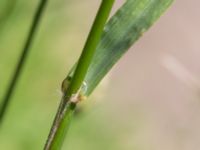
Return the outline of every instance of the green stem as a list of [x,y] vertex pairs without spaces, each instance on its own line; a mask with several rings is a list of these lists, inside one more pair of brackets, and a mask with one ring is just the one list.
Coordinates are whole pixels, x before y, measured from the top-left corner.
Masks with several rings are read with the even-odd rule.
[[76,102],[72,102],[71,99],[72,99],[74,94],[77,95],[84,81],[84,79],[95,52],[97,46],[100,40],[103,30],[103,29],[108,18],[113,5],[115,0],[103,0],[100,7],[94,22],[91,30],[88,37],[82,53],[80,57],[75,71],[71,82],[68,88],[66,93],[64,93],[63,99],[62,99],[59,107],[53,124],[49,135],[44,149],[47,150],[60,150],[62,146],[63,141],[64,141],[67,130],[70,124],[70,121],[73,115],[73,113],[76,107]]
[[10,83],[4,97],[3,98],[3,102],[1,106],[0,113],[0,123],[2,123],[3,118],[5,115],[5,113],[10,102],[11,98],[12,95],[14,91],[17,84],[17,82],[21,74],[27,58],[28,54],[29,51],[34,37],[37,29],[39,25],[39,23],[43,13],[48,0],[41,0],[39,5],[36,11],[31,27],[26,41],[20,57],[14,73]]
[[97,15],[91,30],[89,34],[88,38],[84,47],[80,58],[79,59],[78,64],[75,71],[72,81],[68,89],[68,91],[67,96],[71,96],[73,94],[77,93],[83,82],[88,69],[93,57],[96,50],[96,48],[100,40],[103,30],[103,29],[108,18],[114,2],[116,0],[103,0],[100,7]]
[[73,115],[74,111],[76,107],[76,105],[75,103],[67,102],[69,103],[64,102],[67,101],[63,98],[61,101],[60,105],[59,107],[55,118],[50,132],[46,143],[44,149],[45,150],[60,150],[62,146],[62,144],[65,138],[65,136],[70,125],[71,119]]

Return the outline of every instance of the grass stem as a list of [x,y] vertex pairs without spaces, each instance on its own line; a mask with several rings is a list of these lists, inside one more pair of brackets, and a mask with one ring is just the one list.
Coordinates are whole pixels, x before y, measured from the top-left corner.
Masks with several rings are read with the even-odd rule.
[[[100,40],[103,30],[103,29],[108,18],[113,5],[115,0],[103,0],[100,7],[88,37],[86,43],[84,47],[73,76],[66,93],[64,93],[64,94],[59,107],[53,124],[49,135],[44,149],[47,150],[60,150],[62,146],[62,144],[65,138],[66,133],[69,127],[71,118],[76,107],[76,102],[72,101],[72,99],[74,95],[78,95],[80,93],[78,93],[83,84],[84,80],[86,74],[93,57],[97,46]],[[77,98],[78,101],[78,97],[74,97]]]
[[100,7],[95,20],[92,27],[85,45],[82,52],[81,56],[79,59],[78,64],[75,71],[72,81],[68,89],[68,91],[67,96],[71,96],[73,94],[77,93],[77,92],[83,83],[84,79],[88,69],[93,57],[96,50],[96,48],[100,40],[105,24],[108,18],[113,5],[115,0],[103,0]]
[[17,65],[14,72],[8,87],[5,94],[3,98],[3,101],[1,105],[0,114],[0,125],[2,122],[9,104],[11,100],[11,98],[16,86],[25,64],[25,62],[27,58],[32,43],[37,29],[43,13],[48,0],[41,0],[39,4],[34,17],[33,20],[29,33],[24,46],[20,57]]

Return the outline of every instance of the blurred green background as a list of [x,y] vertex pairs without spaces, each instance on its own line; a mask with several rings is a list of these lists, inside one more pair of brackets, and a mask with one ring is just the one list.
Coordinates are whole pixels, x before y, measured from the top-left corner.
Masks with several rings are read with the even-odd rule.
[[[66,140],[63,149],[84,150],[196,150],[200,148],[200,120],[199,116],[200,112],[199,94],[200,88],[200,67],[199,58],[200,54],[199,49],[200,22],[198,18],[200,13],[198,0],[187,1],[187,0],[177,1],[173,6],[139,42],[125,56],[106,78],[88,100],[82,103],[73,120]],[[61,82],[67,74],[70,68],[78,58],[99,5],[100,1],[88,0],[50,0],[44,15],[30,52],[23,72],[14,94],[3,124],[0,128],[0,150],[38,150],[42,149],[49,131],[61,96],[60,89]],[[31,21],[40,0],[26,1],[28,0],[0,0],[0,100],[2,98],[18,59],[29,29]],[[117,0],[113,12],[119,7],[123,0]]]

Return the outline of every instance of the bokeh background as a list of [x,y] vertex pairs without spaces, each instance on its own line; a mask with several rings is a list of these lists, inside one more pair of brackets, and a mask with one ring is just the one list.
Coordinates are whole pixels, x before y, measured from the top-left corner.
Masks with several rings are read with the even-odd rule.
[[[84,150],[194,150],[200,149],[200,65],[199,61],[200,51],[199,41],[200,29],[200,11],[199,7],[200,3],[198,0],[177,0],[174,4],[161,18],[129,51],[112,70],[88,100],[82,103],[73,120],[63,148],[63,149]],[[92,0],[50,0],[46,10],[23,72],[16,89],[4,121],[0,128],[0,150],[38,150],[42,149],[49,131],[61,96],[60,89],[60,85],[70,68],[78,58],[87,36],[89,30],[100,2]],[[30,1],[24,0],[0,0],[0,98],[2,98],[11,76],[16,63],[18,59],[29,29],[34,12],[38,4],[39,0]],[[117,0],[112,13],[125,1]]]

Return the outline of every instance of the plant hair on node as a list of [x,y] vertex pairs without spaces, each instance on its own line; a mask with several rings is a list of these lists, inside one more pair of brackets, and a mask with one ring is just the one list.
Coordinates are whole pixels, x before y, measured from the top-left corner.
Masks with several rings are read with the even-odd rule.
[[86,97],[84,94],[87,90],[87,83],[84,81],[82,85],[79,89],[77,93],[76,94],[72,94],[71,98],[70,99],[71,102],[76,103],[77,103],[83,100],[87,99],[87,95]]

